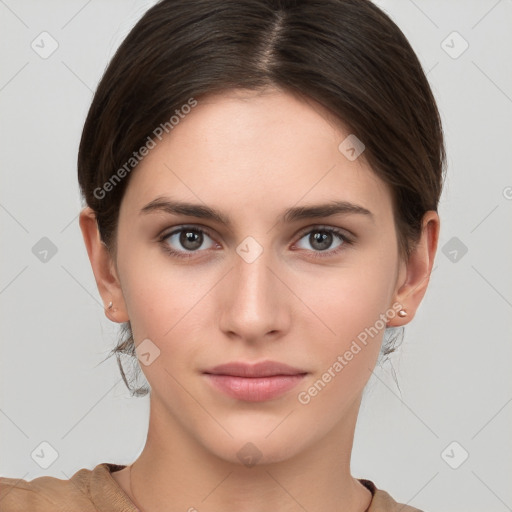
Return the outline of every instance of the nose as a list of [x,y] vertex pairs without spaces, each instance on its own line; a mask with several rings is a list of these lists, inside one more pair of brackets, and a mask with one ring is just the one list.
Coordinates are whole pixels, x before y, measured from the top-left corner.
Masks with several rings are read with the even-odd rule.
[[282,281],[286,281],[279,270],[269,251],[264,250],[255,260],[245,259],[237,254],[234,259],[234,267],[225,278],[222,287],[220,305],[220,329],[230,338],[237,338],[253,343],[260,341],[282,337],[288,330],[290,326],[290,305],[293,295]]

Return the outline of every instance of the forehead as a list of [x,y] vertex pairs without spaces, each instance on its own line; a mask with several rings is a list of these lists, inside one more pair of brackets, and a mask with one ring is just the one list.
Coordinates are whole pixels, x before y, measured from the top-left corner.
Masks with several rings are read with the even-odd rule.
[[247,215],[255,214],[256,210],[276,213],[292,204],[336,200],[347,200],[368,207],[378,215],[385,215],[391,208],[390,190],[375,174],[362,157],[351,161],[338,147],[351,133],[317,102],[305,100],[289,93],[276,90],[261,92],[235,90],[204,98],[164,136],[134,170],[121,207],[132,211],[139,210],[151,200],[166,194],[196,203],[200,201],[225,211],[244,208]]

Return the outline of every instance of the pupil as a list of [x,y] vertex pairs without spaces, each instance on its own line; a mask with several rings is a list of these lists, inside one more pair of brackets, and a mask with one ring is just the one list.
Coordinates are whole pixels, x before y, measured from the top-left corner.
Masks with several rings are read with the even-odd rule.
[[180,244],[188,250],[194,250],[198,248],[202,245],[202,234],[198,232],[189,230],[187,231],[182,231],[180,237]]
[[311,245],[315,248],[315,244],[320,243],[316,248],[319,250],[323,250],[328,249],[332,242],[332,233],[324,232],[317,232],[314,234],[310,235],[310,239],[312,236],[312,241]]

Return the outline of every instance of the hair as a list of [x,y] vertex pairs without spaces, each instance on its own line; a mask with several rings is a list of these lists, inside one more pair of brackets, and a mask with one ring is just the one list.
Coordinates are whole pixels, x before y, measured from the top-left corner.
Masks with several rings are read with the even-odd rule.
[[[162,126],[169,133],[169,119],[192,100],[234,89],[261,91],[270,87],[314,100],[326,108],[366,146],[362,156],[375,173],[390,187],[400,257],[407,260],[421,235],[423,214],[429,210],[437,211],[444,180],[445,151],[441,121],[433,93],[418,58],[401,30],[384,12],[369,0],[161,0],[144,14],[116,51],[97,88],[85,122],[78,153],[78,178],[81,192],[87,204],[95,213],[101,239],[112,254],[116,255],[116,233],[121,202],[131,175],[125,164],[136,167],[133,156]],[[121,326],[120,340],[109,356],[115,354],[124,382],[134,396],[144,396],[150,391],[146,386],[132,389],[123,369],[120,356],[129,356],[140,374],[131,328],[128,322]],[[395,350],[392,342],[384,342],[381,352],[384,356]]]

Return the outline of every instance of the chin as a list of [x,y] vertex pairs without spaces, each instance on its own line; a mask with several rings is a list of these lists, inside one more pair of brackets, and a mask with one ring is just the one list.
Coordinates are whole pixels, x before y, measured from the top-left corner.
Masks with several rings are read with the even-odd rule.
[[[269,430],[262,431],[254,429],[241,428],[237,430],[233,429],[228,429],[234,438],[221,434],[214,439],[210,437],[203,439],[202,444],[212,455],[228,463],[248,467],[261,466],[283,462],[292,458],[306,448],[307,440],[302,436],[292,435],[285,429],[278,433],[279,427],[269,435]],[[301,440],[300,444],[297,439]]]

